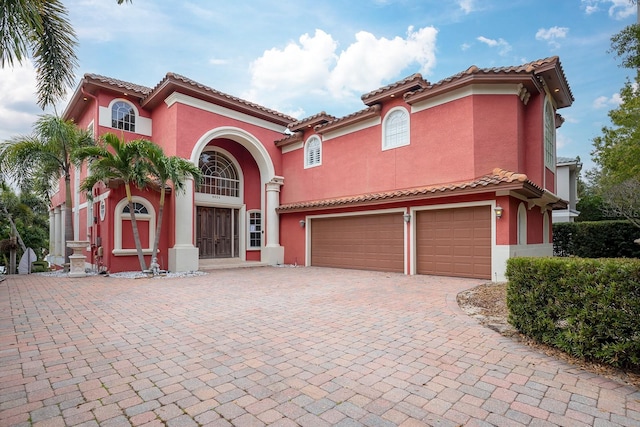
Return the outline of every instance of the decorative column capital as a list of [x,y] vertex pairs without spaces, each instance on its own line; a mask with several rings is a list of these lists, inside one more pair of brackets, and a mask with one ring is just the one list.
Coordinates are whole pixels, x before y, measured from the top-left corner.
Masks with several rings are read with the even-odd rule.
[[284,177],[278,176],[274,176],[270,181],[266,183],[266,190],[269,191],[273,191],[278,192],[280,191],[280,187],[284,184]]

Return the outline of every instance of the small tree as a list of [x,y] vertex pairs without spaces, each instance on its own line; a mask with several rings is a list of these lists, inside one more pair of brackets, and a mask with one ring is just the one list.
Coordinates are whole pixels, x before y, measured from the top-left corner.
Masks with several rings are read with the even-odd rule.
[[201,176],[201,172],[199,168],[189,161],[180,157],[176,156],[167,157],[159,146],[157,148],[148,152],[147,160],[150,164],[150,168],[160,187],[160,193],[159,210],[154,243],[152,252],[152,256],[156,258],[161,231],[165,201],[166,186],[169,182],[173,187],[174,191],[184,191],[185,182],[189,177],[199,181]]
[[122,180],[124,184],[127,198],[134,239],[141,270],[145,272],[147,268],[142,249],[131,192],[131,184],[141,189],[151,184],[151,172],[149,164],[146,160],[150,153],[156,151],[159,147],[151,141],[140,139],[127,142],[112,133],[103,134],[100,142],[97,146],[87,147],[74,151],[74,161],[79,164],[86,159],[92,159],[89,165],[90,175],[81,183],[81,189],[87,193],[89,197],[95,184],[112,180]]
[[[80,148],[93,146],[95,142],[89,132],[79,129],[74,123],[52,115],[44,115],[39,118],[34,127],[34,133],[30,136],[19,136],[0,144],[0,164],[5,172],[9,175],[22,187],[44,182],[51,184],[64,176],[65,214],[65,240],[71,242],[74,238],[73,225],[71,184],[72,152]],[[66,248],[65,262],[69,262],[70,249]]]

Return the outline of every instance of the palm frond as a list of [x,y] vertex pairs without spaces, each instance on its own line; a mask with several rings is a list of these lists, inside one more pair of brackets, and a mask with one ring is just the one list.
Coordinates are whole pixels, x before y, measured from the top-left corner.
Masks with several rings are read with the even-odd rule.
[[41,16],[38,7],[39,2],[26,0],[16,1],[1,1],[0,28],[0,66],[4,68],[5,64],[13,66],[14,62],[21,63],[29,56],[29,42],[31,34],[39,34],[43,31]]
[[67,11],[64,5],[58,0],[41,1],[41,11],[42,32],[34,34],[31,40],[33,55],[37,76],[37,83],[38,103],[41,108],[52,105],[58,100],[63,98],[68,88],[74,84],[74,70],[77,66],[78,60],[75,51],[77,41],[74,30],[67,18]]

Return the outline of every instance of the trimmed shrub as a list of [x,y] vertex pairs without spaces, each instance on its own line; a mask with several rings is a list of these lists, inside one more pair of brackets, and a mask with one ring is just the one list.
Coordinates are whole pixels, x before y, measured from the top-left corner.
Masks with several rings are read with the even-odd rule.
[[621,257],[640,258],[640,245],[634,243],[635,239],[640,238],[640,230],[628,221],[600,221],[594,222],[557,223],[553,225],[553,238],[554,256],[575,256],[589,258],[617,258]]
[[507,261],[507,305],[509,309],[509,322],[522,333],[538,341],[558,348],[574,356],[606,363],[616,367],[640,369],[640,269],[640,260],[632,259],[535,258],[512,258]]

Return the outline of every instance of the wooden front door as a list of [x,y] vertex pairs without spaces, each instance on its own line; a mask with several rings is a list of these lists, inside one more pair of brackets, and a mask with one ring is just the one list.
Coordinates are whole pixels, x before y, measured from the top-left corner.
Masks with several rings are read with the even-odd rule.
[[199,249],[199,258],[229,258],[233,256],[233,244],[234,240],[232,222],[232,209],[226,208],[204,207],[197,207],[197,217],[196,244]]

